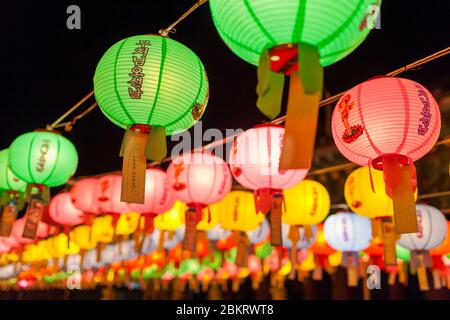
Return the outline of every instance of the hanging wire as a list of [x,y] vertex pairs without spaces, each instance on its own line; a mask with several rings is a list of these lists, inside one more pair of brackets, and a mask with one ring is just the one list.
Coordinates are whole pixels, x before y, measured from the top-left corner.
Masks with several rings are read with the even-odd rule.
[[162,36],[166,37],[170,34],[168,33],[172,33],[176,32],[175,26],[178,24],[182,21],[187,17],[199,7],[208,1],[209,0],[199,0],[178,19],[169,26],[167,28],[159,30],[159,34]]

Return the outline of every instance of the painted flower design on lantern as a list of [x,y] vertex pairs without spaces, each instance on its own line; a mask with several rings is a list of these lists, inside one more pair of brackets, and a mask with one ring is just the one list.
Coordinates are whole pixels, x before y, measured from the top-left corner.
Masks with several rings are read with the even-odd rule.
[[100,184],[101,192],[99,198],[98,196],[98,201],[103,202],[105,202],[109,200],[109,198],[106,192],[107,192],[110,186],[109,181],[110,180],[102,180]]
[[193,105],[191,113],[194,119],[194,120],[198,121],[201,117],[203,113],[204,109],[204,105],[200,104],[198,102]]
[[[232,164],[230,165],[232,173],[235,177],[239,177],[242,173],[242,169],[238,166]],[[236,139],[235,137],[233,142],[232,149],[232,155],[230,155],[234,158],[232,159],[236,159],[237,151],[237,144]]]
[[172,187],[173,187],[174,190],[178,191],[182,190],[186,188],[186,185],[178,180],[181,173],[185,170],[185,166],[183,161],[181,159],[178,163],[174,163],[174,169],[175,167],[174,174],[175,182]]
[[364,131],[364,127],[360,124],[351,126],[349,122],[349,115],[350,111],[355,107],[355,103],[350,101],[351,99],[351,95],[347,93],[342,99],[338,105],[339,110],[341,114],[341,119],[346,129],[342,136],[342,140],[347,143],[351,143],[361,136]]

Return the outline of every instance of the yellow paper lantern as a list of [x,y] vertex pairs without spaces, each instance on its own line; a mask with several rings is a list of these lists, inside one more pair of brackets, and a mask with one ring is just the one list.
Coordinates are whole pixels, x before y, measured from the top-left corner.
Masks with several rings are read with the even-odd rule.
[[114,233],[114,229],[112,226],[112,216],[102,216],[104,217],[99,217],[94,220],[92,227],[92,239],[93,239],[97,242],[108,243],[112,241],[113,239]]
[[342,256],[343,256],[341,251],[336,251],[336,252],[330,255],[329,254],[328,261],[329,265],[333,267],[337,267],[341,265],[342,263]]
[[135,212],[128,212],[130,213],[121,214],[116,226],[116,234],[119,235],[128,235],[136,231],[137,228],[139,223],[140,218],[140,214]]
[[220,202],[216,204],[219,214],[219,222],[224,229],[231,230],[244,231],[242,232],[251,231],[257,229],[264,219],[266,217],[261,213],[257,213],[255,207],[253,193],[245,191],[231,191]]
[[179,201],[176,201],[173,207],[168,211],[164,213],[157,216],[154,221],[155,227],[161,230],[168,231],[173,231],[177,229],[184,224],[184,217],[186,206],[185,204]]
[[303,271],[308,272],[314,270],[316,266],[315,263],[314,259],[314,255],[312,251],[308,250],[307,253],[306,259],[302,260],[298,267],[297,267],[299,271]]
[[318,182],[311,180],[303,180],[295,186],[284,191],[284,195],[286,204],[286,209],[282,217],[283,222],[292,225],[310,225],[317,224],[323,221],[328,214],[330,209],[330,197],[325,187]]
[[66,255],[77,254],[79,253],[80,248],[76,245],[74,241],[69,240],[66,234],[62,233],[51,239],[51,243],[53,247],[53,253],[54,257],[62,257]]
[[202,210],[202,218],[198,224],[197,225],[197,230],[206,231],[207,231],[215,227],[219,222],[219,208],[216,203],[211,205],[210,205]]
[[[353,171],[347,178],[344,188],[344,195],[348,205],[352,211],[366,217],[371,218],[393,216],[393,203],[391,198],[386,193],[383,172],[378,170],[371,170],[374,190],[372,190],[370,179],[370,172],[368,166],[364,167],[361,167]],[[418,191],[416,187],[415,198],[417,200]]]
[[72,240],[83,250],[88,250],[96,248],[97,244],[97,242],[92,236],[90,227],[86,225],[82,225],[75,228],[71,231],[70,236],[71,240]]

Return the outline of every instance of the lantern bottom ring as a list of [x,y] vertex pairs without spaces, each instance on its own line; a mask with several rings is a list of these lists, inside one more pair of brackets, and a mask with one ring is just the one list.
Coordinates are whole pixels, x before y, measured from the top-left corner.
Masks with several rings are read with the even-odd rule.
[[384,159],[388,158],[392,158],[397,160],[401,165],[405,166],[409,164],[409,157],[399,154],[384,154],[372,160],[371,163],[374,169],[382,171],[383,169],[383,165]]

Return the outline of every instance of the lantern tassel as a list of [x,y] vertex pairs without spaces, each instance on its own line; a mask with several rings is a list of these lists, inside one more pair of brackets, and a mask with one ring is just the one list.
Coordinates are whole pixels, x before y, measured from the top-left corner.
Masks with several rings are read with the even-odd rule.
[[237,246],[236,265],[239,267],[247,267],[248,263],[248,259],[250,242],[245,232],[241,232],[237,231],[235,235],[235,240],[237,244]]
[[270,216],[271,238],[271,244],[274,246],[282,246],[281,218],[282,212],[282,200],[283,196],[281,192],[273,192],[272,194],[271,209]]
[[257,72],[258,82],[256,90],[258,97],[257,103],[256,104],[259,110],[266,116],[271,119],[272,119],[279,115],[281,109],[283,90],[285,79],[284,75],[282,74],[271,71],[269,52],[266,48],[263,52],[260,59]]
[[157,126],[153,126],[148,137],[145,147],[145,155],[148,160],[155,161],[160,161],[166,157],[167,151],[166,135],[165,128]]
[[0,236],[3,237],[9,237],[11,233],[12,227],[13,224],[17,217],[18,213],[17,206],[17,202],[13,198],[8,204],[4,206],[2,210],[2,214],[0,222]]
[[190,251],[194,251],[196,242],[196,227],[198,223],[202,217],[202,205],[196,203],[194,204],[188,205],[185,215],[185,236],[183,244],[183,249]]
[[299,44],[298,51],[299,71],[292,72],[290,79],[289,94],[286,119],[284,140],[280,160],[280,169],[310,169],[316,135],[319,107],[319,103],[322,95],[323,79],[323,68],[320,64],[319,59],[319,54],[316,48],[306,44]]
[[396,246],[397,236],[394,231],[394,225],[390,219],[385,219],[381,222],[382,230],[382,235],[384,246],[384,261],[385,265],[392,266],[397,265]]
[[299,226],[295,225],[291,225],[289,228],[288,238],[291,242],[290,254],[290,258],[292,271],[296,269],[298,262],[298,255],[297,244],[300,239],[299,230]]
[[31,195],[26,214],[27,219],[26,219],[24,228],[22,236],[24,238],[31,239],[35,239],[38,226],[41,220],[44,210],[44,202],[40,193],[36,193],[38,194]]
[[395,230],[397,234],[412,233],[418,233],[418,227],[413,187],[411,182],[412,180],[412,170],[410,165],[406,164],[402,165],[396,157],[386,156],[383,159],[384,178],[386,183],[386,193],[392,198],[393,202]]

